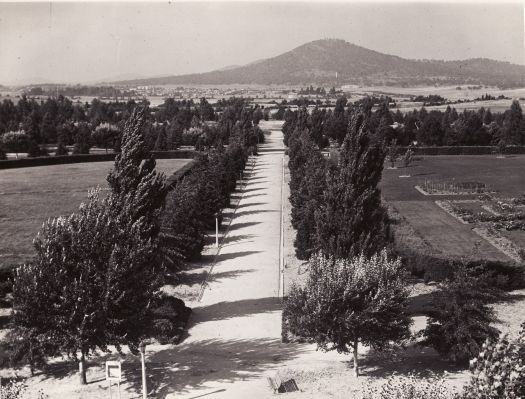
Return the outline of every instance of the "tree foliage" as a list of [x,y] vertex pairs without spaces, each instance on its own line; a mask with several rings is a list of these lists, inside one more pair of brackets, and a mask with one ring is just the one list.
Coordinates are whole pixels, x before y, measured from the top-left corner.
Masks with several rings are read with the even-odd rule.
[[376,140],[369,129],[366,114],[357,111],[353,116],[340,155],[338,166],[328,171],[326,188],[321,206],[315,217],[317,226],[317,246],[325,254],[339,258],[349,258],[361,253],[370,256],[379,251],[387,245],[390,239],[388,216],[385,209],[381,204],[381,194],[378,185],[381,178],[386,151],[382,141]]
[[[35,261],[16,269],[13,294],[14,326],[13,335],[14,357],[38,365],[48,357],[63,353],[80,360],[82,367],[85,357],[97,349],[108,351],[108,345],[114,345],[118,351],[126,344],[133,353],[137,353],[139,341],[146,335],[151,319],[151,303],[162,282],[162,269],[158,256],[159,218],[164,199],[164,177],[156,173],[154,159],[143,160],[145,149],[141,133],[142,113],[136,111],[125,126],[122,153],[117,156],[114,169],[107,177],[111,190],[106,198],[100,199],[97,191],[90,194],[88,201],[80,206],[79,211],[68,217],[52,219],[45,223],[34,242],[36,253]],[[85,383],[85,368],[80,380]]]
[[459,266],[455,273],[442,284],[442,290],[438,292],[433,302],[432,310],[429,314],[427,326],[421,334],[424,338],[420,345],[433,347],[440,355],[457,363],[466,363],[470,358],[477,356],[484,341],[488,338],[493,338],[497,336],[498,330],[490,325],[495,320],[494,311],[486,304],[489,297],[489,290],[485,283],[485,275],[475,276],[472,271],[463,266]]
[[341,353],[353,353],[355,373],[358,374],[357,348],[359,344],[381,349],[393,342],[401,341],[409,337],[409,328],[412,322],[406,310],[406,304],[408,293],[401,261],[389,259],[385,251],[368,258],[362,255],[347,259],[328,258],[321,254],[311,256],[309,263],[309,275],[304,287],[293,286],[286,301],[283,316],[291,332],[316,342],[319,348],[325,351],[336,350]]
[[315,213],[321,205],[325,184],[326,162],[323,156],[320,152],[314,145],[308,134],[304,134],[290,142],[290,156],[289,167],[291,176],[290,185],[290,201],[292,205],[292,210],[291,214],[292,224],[297,233],[294,243],[296,250],[296,254],[299,259],[308,259],[311,254],[316,249],[316,232]]
[[471,378],[469,382],[465,387],[462,399],[516,399],[525,397],[525,339],[524,324],[517,338],[513,339],[506,335],[500,335],[497,340],[489,339],[484,342],[478,355],[470,361]]

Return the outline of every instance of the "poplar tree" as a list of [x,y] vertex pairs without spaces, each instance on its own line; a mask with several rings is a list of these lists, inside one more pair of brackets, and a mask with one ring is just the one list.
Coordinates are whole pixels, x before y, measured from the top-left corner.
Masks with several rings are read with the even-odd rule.
[[296,250],[296,254],[299,259],[308,259],[310,255],[315,249],[316,226],[315,221],[315,213],[321,204],[325,187],[325,181],[326,161],[307,134],[303,134],[300,138],[293,140],[290,147],[290,157],[289,165],[291,173],[290,187],[291,191],[290,199],[292,206],[292,210],[291,214],[293,227],[296,229],[297,233],[294,243]]
[[158,258],[159,215],[163,205],[165,190],[163,176],[156,173],[154,159],[148,158],[141,132],[141,126],[144,116],[143,112],[134,112],[124,130],[122,152],[117,156],[114,170],[107,176],[111,191],[106,198],[100,199],[97,191],[90,194],[86,203],[81,205],[78,212],[66,217],[52,219],[45,223],[34,242],[36,256],[34,261],[17,269],[14,280],[13,301],[14,326],[12,337],[14,360],[26,360],[33,366],[44,362],[47,357],[64,353],[79,361],[80,381],[86,383],[85,358],[98,349],[107,353],[111,344],[120,352],[123,345],[127,345],[133,354],[138,352],[138,346],[150,327],[152,315],[151,306],[162,282],[163,271]]
[[505,113],[502,130],[503,141],[508,145],[519,145],[524,141],[525,137],[525,130],[523,114],[522,109],[518,100],[514,100],[511,105],[510,109],[507,111]]
[[378,185],[380,181],[386,152],[383,142],[372,136],[367,124],[367,116],[362,112],[355,112],[352,118],[347,135],[343,144],[337,167],[329,170],[327,174],[327,180],[321,208],[316,212],[317,244],[318,249],[328,256],[333,256],[339,258],[350,258],[361,253],[370,256],[382,250],[389,241],[390,237],[387,212],[381,203],[381,193]]

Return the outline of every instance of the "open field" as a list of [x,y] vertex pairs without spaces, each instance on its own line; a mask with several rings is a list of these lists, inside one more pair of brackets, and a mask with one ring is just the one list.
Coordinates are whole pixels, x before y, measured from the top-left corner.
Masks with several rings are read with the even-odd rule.
[[[71,164],[0,170],[0,223],[3,227],[0,231],[0,268],[27,261],[33,254],[32,241],[44,221],[51,217],[70,214],[76,210],[81,202],[87,198],[88,189],[99,185],[103,190],[106,186],[105,177],[113,165],[113,161]],[[190,161],[186,159],[165,159],[157,161],[157,169],[169,176]]]
[[[468,110],[477,110],[482,107],[486,108],[490,108],[492,112],[503,112],[509,109],[513,99],[518,99],[523,107],[525,104],[525,88],[509,89],[502,90],[496,87],[485,87],[471,86],[466,85],[460,85],[461,89],[457,89],[458,86],[441,86],[437,87],[433,86],[406,87],[374,86],[345,86],[345,93],[350,94],[351,102],[368,95],[388,95],[397,101],[397,106],[390,109],[395,112],[398,108],[401,112],[408,112],[422,107],[424,103],[410,101],[411,96],[439,95],[450,101],[467,100],[471,102],[453,104],[449,105],[459,111]],[[486,94],[496,97],[503,95],[510,99],[501,99],[482,101],[471,101],[478,98]],[[444,111],[448,105],[441,105],[437,106],[425,106],[427,110],[437,110]]]
[[[494,113],[502,113],[509,109],[512,103],[512,99],[503,99],[499,100],[478,101],[461,103],[446,105],[448,104],[433,106],[424,106],[427,111],[437,110],[438,111],[445,111],[448,106],[455,109],[459,112],[466,110],[478,110],[482,107],[489,109]],[[415,109],[419,109],[423,107],[423,103],[413,102],[403,102],[401,103],[397,103],[396,107],[391,110],[395,112],[398,109],[404,113],[412,111]],[[525,104],[525,100],[521,100],[520,102],[522,106]]]
[[[507,256],[473,231],[471,226],[462,223],[439,207],[434,201],[439,200],[474,200],[478,198],[476,194],[466,195],[432,195],[426,196],[416,190],[415,186],[424,184],[425,180],[458,182],[456,183],[475,182],[483,183],[495,191],[494,196],[501,197],[521,197],[525,192],[525,156],[510,156],[503,158],[492,156],[428,156],[415,161],[405,172],[402,168],[396,169],[385,169],[381,185],[383,195],[387,202],[397,210],[412,226],[439,254],[459,256],[474,256],[486,259],[510,260]],[[512,235],[518,244],[524,241],[525,232],[515,230]],[[406,173],[412,176],[408,178],[399,178]],[[477,206],[475,202],[468,206]]]
[[381,95],[379,94],[389,95],[393,97],[406,97],[424,95],[439,95],[449,100],[453,101],[461,99],[465,99],[472,100],[480,97],[485,94],[489,94],[496,97],[503,95],[512,98],[525,98],[525,88],[505,89],[500,89],[496,87],[483,86],[479,89],[477,85],[470,85],[464,84],[458,86],[462,89],[457,89],[458,85],[448,86],[425,86],[407,87],[385,86],[346,86],[344,92]]

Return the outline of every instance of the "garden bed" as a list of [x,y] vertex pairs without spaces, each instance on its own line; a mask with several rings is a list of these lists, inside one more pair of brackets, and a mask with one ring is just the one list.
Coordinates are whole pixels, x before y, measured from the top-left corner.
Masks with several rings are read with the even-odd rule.
[[495,198],[489,195],[484,195],[476,200],[468,200],[460,201],[456,200],[436,201],[436,204],[463,224],[469,224],[474,225],[472,230],[477,234],[510,258],[519,263],[523,262],[523,254],[525,246],[525,213],[521,204],[515,205],[516,199],[507,199]]
[[467,195],[489,193],[493,193],[494,191],[484,183],[473,181],[469,182],[444,181],[426,180],[421,184],[414,187],[424,195]]

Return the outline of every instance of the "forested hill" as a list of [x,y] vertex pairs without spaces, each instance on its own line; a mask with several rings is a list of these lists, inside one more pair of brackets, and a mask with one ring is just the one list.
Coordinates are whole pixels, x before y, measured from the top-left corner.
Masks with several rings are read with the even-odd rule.
[[495,85],[505,88],[525,86],[525,66],[481,58],[460,61],[411,60],[370,50],[339,39],[325,39],[307,43],[281,55],[242,66],[218,70],[205,73],[121,81],[116,83],[140,85],[181,84],[325,84],[333,85],[350,84],[377,85],[381,84],[402,85],[431,84],[437,83],[446,84],[461,84],[465,83]]

